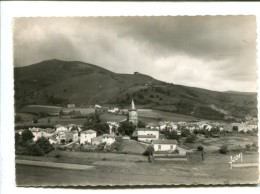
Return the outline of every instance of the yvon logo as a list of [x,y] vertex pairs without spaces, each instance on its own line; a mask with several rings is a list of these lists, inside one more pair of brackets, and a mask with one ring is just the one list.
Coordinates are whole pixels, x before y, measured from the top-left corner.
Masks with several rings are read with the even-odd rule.
[[240,158],[240,162],[243,162],[243,154],[241,153],[237,155],[233,157],[234,156],[230,156],[230,162],[229,162],[231,166],[231,171],[233,167],[233,163],[237,162]]

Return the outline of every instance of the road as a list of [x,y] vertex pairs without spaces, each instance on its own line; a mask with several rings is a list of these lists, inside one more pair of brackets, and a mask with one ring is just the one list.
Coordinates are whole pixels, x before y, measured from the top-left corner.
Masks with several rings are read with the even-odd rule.
[[38,161],[22,160],[16,159],[16,164],[20,164],[34,166],[48,167],[53,168],[69,169],[74,170],[87,170],[93,168],[94,168],[94,166],[88,165],[71,164],[69,163],[60,163],[54,162]]

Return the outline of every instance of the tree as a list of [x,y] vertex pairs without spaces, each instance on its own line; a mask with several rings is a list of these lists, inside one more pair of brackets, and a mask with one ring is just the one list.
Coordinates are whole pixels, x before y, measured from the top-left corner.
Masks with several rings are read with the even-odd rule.
[[141,122],[143,121],[138,121],[138,125],[137,123],[138,128],[145,128],[145,123]]
[[204,147],[203,149],[203,146],[198,146],[197,149],[199,151],[203,151]]
[[38,118],[34,117],[33,119],[33,123],[38,123]]
[[32,132],[28,129],[27,129],[23,131],[21,135],[22,141],[23,142],[31,141],[32,140],[34,136]]
[[187,137],[185,141],[187,143],[195,143],[196,139],[197,139],[195,135],[191,135],[187,136]]
[[19,133],[15,133],[15,144],[17,145],[21,143],[22,139],[21,135]]
[[131,122],[125,121],[127,122],[122,122],[118,129],[118,132],[123,135],[126,135],[131,136],[134,131],[136,127],[134,126],[132,122]]
[[91,128],[96,131],[98,136],[101,135],[108,133],[109,133],[109,125],[106,123],[100,123],[96,124]]
[[37,156],[42,156],[44,155],[44,151],[40,148],[38,144],[32,143],[31,143],[26,146],[28,151],[29,156],[30,155]]
[[99,119],[99,114],[94,114],[96,113],[88,115],[87,120],[84,124],[84,128],[87,129],[88,129],[96,124],[101,122],[100,117]]
[[144,156],[148,156],[148,162],[152,162],[153,164],[154,160],[153,156],[155,149],[154,151],[154,147],[151,145],[149,145],[146,149],[144,153],[143,154]]
[[166,138],[169,139],[174,139],[178,141],[179,139],[179,134],[178,136],[177,131],[166,129],[164,132]]
[[181,135],[182,137],[186,137],[190,135],[191,134],[189,129],[186,128],[182,130]]
[[44,137],[40,137],[36,142],[37,146],[38,144],[39,146],[44,152],[45,153],[47,154],[48,153],[54,149],[52,145],[50,143],[48,139]]
[[226,145],[222,145],[220,149],[219,150],[220,153],[223,154],[227,154],[229,150],[228,151],[228,146]]

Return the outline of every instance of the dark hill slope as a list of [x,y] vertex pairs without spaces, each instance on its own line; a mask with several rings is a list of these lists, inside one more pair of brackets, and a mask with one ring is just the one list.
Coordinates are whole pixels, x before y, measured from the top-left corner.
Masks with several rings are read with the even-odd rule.
[[65,105],[68,103],[74,103],[78,105],[88,105],[97,103],[102,104],[114,104],[124,106],[129,105],[130,100],[134,99],[137,105],[157,109],[175,112],[185,114],[192,114],[199,117],[210,117],[207,115],[213,115],[214,118],[223,118],[224,114],[233,115],[238,117],[242,117],[246,114],[256,112],[256,94],[243,94],[219,92],[202,89],[171,84],[156,80],[149,76],[140,73],[130,74],[117,74],[97,66],[86,63],[74,61],[69,62],[57,60],[49,60],[40,63],[25,67],[14,68],[15,82],[15,93],[16,107],[17,111],[25,105],[32,104],[61,105]]

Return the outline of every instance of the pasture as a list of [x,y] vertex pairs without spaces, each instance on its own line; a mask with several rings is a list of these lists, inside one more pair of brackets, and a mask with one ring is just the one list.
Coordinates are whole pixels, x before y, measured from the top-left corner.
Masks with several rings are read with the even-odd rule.
[[39,105],[27,105],[23,107],[19,112],[24,113],[28,113],[37,114],[41,112],[47,113],[50,114],[55,113],[59,113],[62,109],[62,107],[55,106]]
[[[16,180],[18,186],[26,186],[30,185],[37,186],[46,185],[50,186],[73,185],[127,185],[131,184],[136,185],[145,185],[150,184],[154,185],[197,184],[245,184],[256,183],[258,179],[258,167],[253,167],[235,168],[231,171],[229,163],[230,155],[211,154],[207,155],[204,161],[199,163],[167,161],[156,161],[153,163],[148,163],[146,157],[142,156],[126,154],[100,153],[88,153],[66,152],[60,152],[61,156],[60,158],[55,158],[50,156],[44,157],[27,157],[27,159],[34,160],[41,160],[57,162],[61,162],[92,165],[94,168],[86,170],[74,170],[35,166],[16,164]],[[245,154],[244,157],[245,161],[250,163],[257,162],[258,154]],[[18,158],[26,159],[24,156]]]
[[180,114],[168,112],[158,110],[148,109],[139,109],[138,111],[138,115],[141,120],[144,119],[150,119],[156,121],[174,121],[172,122],[184,121],[188,122],[189,121],[195,121],[198,119],[192,116]]

